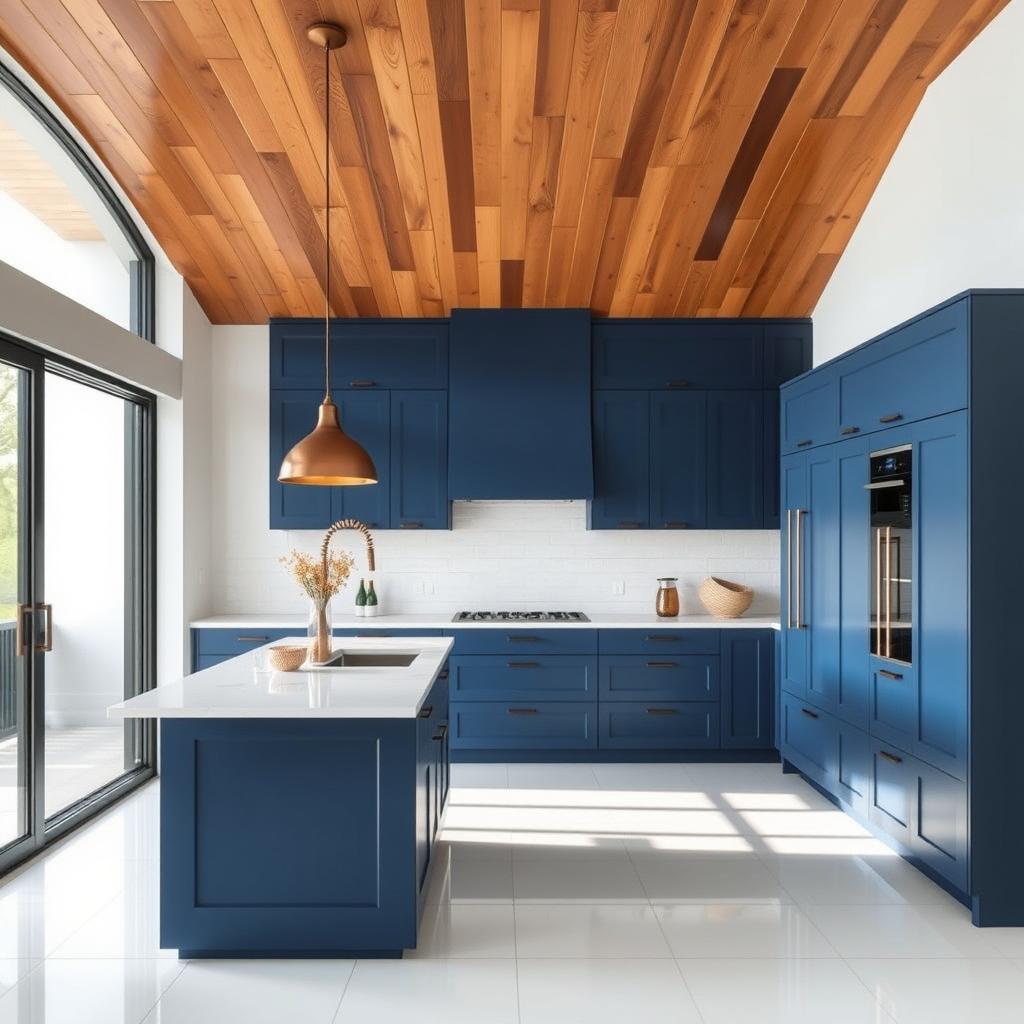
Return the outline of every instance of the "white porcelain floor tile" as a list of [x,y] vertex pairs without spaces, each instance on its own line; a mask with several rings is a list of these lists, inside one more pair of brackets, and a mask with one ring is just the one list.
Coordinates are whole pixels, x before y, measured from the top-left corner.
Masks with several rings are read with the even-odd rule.
[[510,789],[564,789],[570,792],[575,790],[599,788],[593,769],[589,764],[563,764],[511,764],[507,766],[508,776],[508,785]]
[[649,899],[654,903],[688,902],[693,903],[792,903],[791,898],[760,859],[751,853],[721,853],[681,852],[665,850],[651,851],[630,850],[630,855]]
[[625,1021],[635,1021],[644,1024],[700,1024],[701,1019],[676,965],[672,960],[646,959],[589,960],[583,959],[545,960],[519,960],[518,977],[521,1024],[621,1024]]
[[952,896],[902,858],[887,851],[887,855],[876,857],[867,855],[863,858],[877,874],[881,877],[909,903],[917,905],[922,904],[942,905],[951,908],[957,908],[961,906]]
[[38,966],[0,999],[0,1024],[139,1024],[184,969],[184,964],[174,961],[150,960],[48,960]]
[[508,784],[508,770],[504,764],[486,764],[456,763],[451,765],[450,781],[452,788],[506,788]]
[[875,868],[871,862],[856,856],[763,855],[762,859],[796,903],[815,905],[823,904],[840,905],[904,904],[908,901]]
[[517,954],[520,958],[583,957],[671,957],[671,952],[653,910],[647,906],[581,905],[520,905],[515,906],[515,933]]
[[[206,960],[190,962],[146,1019],[146,1024],[234,1024],[281,1024],[286,1021],[307,1024],[331,1024],[353,969],[353,961],[325,960]],[[145,961],[160,964],[164,961]]]
[[917,960],[868,959],[849,962],[851,967],[899,1024],[1019,1024],[1024,1018],[1024,974],[1006,960]]
[[647,896],[626,849],[540,849],[512,848],[514,898],[518,902],[647,903]]
[[36,959],[0,959],[0,995],[6,992],[16,984],[41,961]]
[[436,848],[431,864],[426,897],[426,903],[510,903],[513,898],[512,863],[511,847],[502,844],[468,843],[442,843]]
[[[385,961],[362,960],[356,965],[335,1020],[335,1024],[408,1024],[412,1021],[425,1024],[518,1024],[516,960],[442,960],[416,959]],[[293,1012],[280,1020],[296,1023],[299,1019]]]
[[129,959],[134,958],[177,958],[177,951],[159,948],[159,910],[157,902],[142,898],[133,898],[123,892],[51,952],[51,957],[96,959],[101,958]]
[[999,955],[996,946],[986,935],[986,929],[974,928],[965,908],[933,905],[848,906],[814,906],[805,908],[809,917],[843,957],[890,958],[946,957],[951,958],[985,958]]
[[0,890],[0,957],[39,959],[51,953],[72,935],[114,898],[104,893],[96,899],[90,898],[87,872],[83,872],[80,897],[65,899],[36,894],[30,895],[18,890]]
[[694,789],[689,773],[683,765],[671,764],[594,764],[593,773],[601,789],[636,791],[671,791],[686,792]]
[[1024,958],[1024,927],[1013,928],[1007,927],[984,928],[984,936],[1000,955],[1012,958]]
[[515,923],[512,905],[478,905],[441,904],[426,907],[420,924],[417,948],[411,955],[420,958],[486,958],[490,957],[509,958],[515,956]]
[[820,959],[786,959],[754,960],[732,959],[694,959],[679,961],[683,976],[705,1024],[741,1024],[755,1021],[760,1024],[891,1024],[892,1019],[881,1011],[876,1001],[848,966],[840,960]]
[[708,905],[675,905],[655,908],[658,919],[675,956],[681,958],[706,957],[764,958],[837,957],[837,953],[820,932],[797,907],[790,905],[765,905],[712,904]]

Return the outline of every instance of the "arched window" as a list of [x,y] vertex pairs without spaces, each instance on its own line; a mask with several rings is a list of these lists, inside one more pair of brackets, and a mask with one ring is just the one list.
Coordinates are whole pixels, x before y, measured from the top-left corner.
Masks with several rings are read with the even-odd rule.
[[154,341],[154,258],[147,242],[110,184],[66,127],[15,73],[0,62],[0,260],[62,293],[147,340]]

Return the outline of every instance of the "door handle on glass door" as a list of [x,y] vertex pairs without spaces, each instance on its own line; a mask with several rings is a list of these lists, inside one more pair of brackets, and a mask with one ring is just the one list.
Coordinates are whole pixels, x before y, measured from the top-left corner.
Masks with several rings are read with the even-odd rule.
[[36,607],[45,614],[44,641],[37,649],[43,652],[48,652],[52,651],[53,645],[53,618],[52,605],[48,603],[42,603]]

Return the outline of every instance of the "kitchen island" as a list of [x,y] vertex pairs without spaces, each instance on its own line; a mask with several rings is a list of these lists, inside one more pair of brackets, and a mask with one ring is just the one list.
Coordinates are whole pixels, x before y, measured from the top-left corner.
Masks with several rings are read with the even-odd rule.
[[[159,718],[161,747],[161,947],[178,949],[180,957],[397,957],[415,945],[424,884],[448,789],[447,677],[443,669],[453,641],[447,638],[348,638],[335,644],[349,656],[347,665],[287,672],[257,673],[252,653],[239,656],[109,708],[111,718]],[[306,645],[305,636],[274,642]]]

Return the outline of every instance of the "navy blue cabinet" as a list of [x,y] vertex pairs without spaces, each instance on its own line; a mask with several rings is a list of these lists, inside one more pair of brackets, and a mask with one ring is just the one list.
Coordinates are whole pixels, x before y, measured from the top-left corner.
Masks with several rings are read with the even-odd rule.
[[[708,393],[696,391],[661,391],[650,393],[650,482],[649,525],[653,528],[676,529],[702,529],[708,524],[709,400]],[[759,472],[760,463],[758,458],[751,472]]]
[[812,325],[810,321],[795,320],[791,321],[766,321],[764,328],[763,386],[767,389],[775,389],[803,373],[812,365]]
[[596,496],[590,507],[590,527],[596,529],[635,529],[650,526],[650,399],[647,391],[599,391],[594,393],[593,406],[595,481]]
[[761,391],[712,391],[707,393],[707,527],[714,529],[746,529],[762,527],[764,523],[764,482],[766,471],[764,460],[764,397]]
[[449,526],[449,508],[447,484],[447,393],[443,391],[424,391],[392,391],[390,414],[390,524],[392,528],[407,529],[433,528],[444,529]]
[[588,310],[560,309],[454,309],[450,327],[449,436],[449,494],[454,499],[584,499],[593,496],[590,366],[590,318]]
[[773,711],[774,636],[772,631],[737,629],[722,632],[721,643],[722,686],[721,703],[721,746],[726,749],[747,749],[770,748],[775,744],[772,733]]

